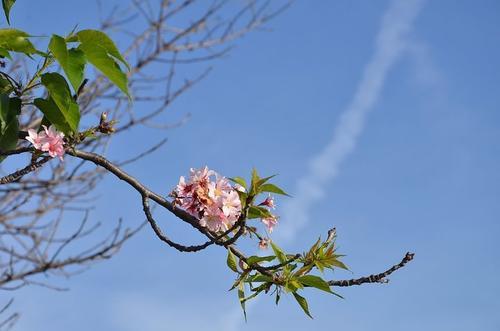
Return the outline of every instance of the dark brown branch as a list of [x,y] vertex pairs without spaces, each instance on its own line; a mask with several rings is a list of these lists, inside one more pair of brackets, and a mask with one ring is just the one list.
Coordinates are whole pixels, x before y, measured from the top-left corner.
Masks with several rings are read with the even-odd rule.
[[174,248],[181,252],[196,252],[204,249],[214,243],[212,240],[208,241],[203,244],[199,245],[194,245],[188,246],[177,243],[168,238],[162,231],[153,217],[151,213],[148,201],[148,197],[144,196],[142,198],[143,210],[150,225],[153,230],[158,238],[169,246]]
[[184,221],[203,232],[205,232],[203,228],[198,223],[197,219],[183,210],[176,207],[170,202],[160,195],[152,191],[141,183],[135,178],[131,176],[127,173],[102,156],[95,153],[88,152],[77,150],[68,150],[67,154],[74,156],[81,159],[89,161],[107,170],[120,179],[126,182],[142,195],[149,198],[165,208]]
[[6,184],[11,183],[17,180],[18,180],[27,174],[36,170],[51,159],[53,159],[49,156],[43,158],[39,161],[37,161],[15,172],[4,177],[0,178],[0,184]]
[[0,149],[0,156],[7,156],[19,154],[30,152],[32,152],[34,149],[30,147],[24,147],[20,148],[8,151],[1,151]]
[[359,285],[370,283],[387,283],[389,280],[385,277],[387,277],[394,272],[399,269],[404,267],[408,262],[412,261],[414,257],[414,253],[407,252],[405,256],[401,261],[401,262],[393,266],[389,269],[381,273],[355,279],[343,280],[334,280],[327,282],[331,286],[346,287],[350,286]]

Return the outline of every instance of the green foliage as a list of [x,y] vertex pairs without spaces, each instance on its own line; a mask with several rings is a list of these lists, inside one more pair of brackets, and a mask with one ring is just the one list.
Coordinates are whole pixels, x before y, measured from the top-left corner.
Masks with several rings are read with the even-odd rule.
[[333,293],[330,288],[330,287],[327,282],[320,277],[319,276],[311,275],[306,275],[298,277],[298,281],[303,285],[313,287],[329,293]]
[[248,212],[247,218],[249,219],[264,218],[272,217],[272,215],[269,211],[269,210],[263,207],[257,206],[250,206]]
[[[49,45],[49,50],[60,65],[66,75],[72,86],[74,91],[77,92],[83,80],[85,67],[87,61],[100,71],[123,92],[130,97],[128,89],[128,80],[127,75],[123,72],[118,63],[119,61],[129,69],[129,65],[120,53],[113,41],[103,32],[96,30],[82,30],[66,38],[56,35],[52,35]],[[68,48],[68,43],[79,43],[79,47]]]
[[51,123],[55,125],[57,129],[68,135],[78,132],[78,127],[80,119],[80,114],[78,105],[73,99],[68,85],[64,77],[57,73],[47,73],[42,75],[41,80],[42,84],[46,87],[49,93],[49,97],[47,100],[40,98],[34,100],[35,105],[38,107]]
[[238,286],[238,295],[241,307],[243,311],[244,315],[245,321],[247,321],[246,307],[245,302],[248,300],[245,300],[245,290],[244,283],[240,282]]
[[[17,146],[19,126],[18,128],[18,121],[17,117],[20,113],[21,105],[21,100],[18,98],[9,98],[8,94],[2,93],[0,95],[0,151],[8,151],[13,149]],[[0,156],[0,162],[6,158]]]
[[77,92],[83,80],[86,60],[84,54],[81,50],[75,48],[67,49],[67,45],[65,39],[57,35],[53,35],[50,41],[49,45],[49,49],[52,53],[61,66],[61,67],[68,78],[72,86],[75,93]]
[[230,178],[228,179],[242,186],[243,188],[248,189],[247,184],[244,178],[240,177],[233,177],[235,178]]
[[[34,104],[43,114],[42,125],[53,125],[67,136],[69,144],[77,143],[89,136],[85,134],[88,130],[79,135],[80,111],[77,101],[78,95],[84,81],[85,69],[87,62],[91,64],[97,69],[130,98],[128,87],[128,78],[120,64],[130,70],[129,66],[112,40],[103,32],[96,30],[84,30],[76,32],[72,31],[67,38],[53,34],[47,48],[47,52],[38,51],[30,40],[30,35],[23,31],[12,28],[0,29],[0,58],[12,59],[11,52],[21,53],[33,60],[33,55],[41,56],[42,60],[37,66],[36,72],[23,83],[14,81],[8,74],[0,71],[0,92],[2,96],[2,101],[0,119],[0,149],[7,150],[16,147],[19,131],[17,117],[22,109],[20,99],[8,98],[12,93],[23,100],[23,104]],[[9,22],[9,13],[16,0],[2,0],[4,12]],[[67,78],[56,72],[49,72],[56,61],[59,65]],[[41,87],[46,90],[41,93],[33,92]],[[47,98],[36,97],[47,93]],[[14,102],[16,106],[8,105]]]
[[[122,62],[128,69],[128,64],[121,55],[112,40],[107,35],[100,31],[94,30],[83,30],[75,34],[80,44],[78,49],[83,51],[87,60],[100,71],[123,92],[130,97],[128,89],[128,80],[126,74],[121,69],[119,65],[115,60]],[[69,38],[70,41],[74,41],[74,38]]]
[[[267,293],[273,288],[272,294],[275,294],[275,301],[278,305],[283,293],[291,294],[297,302],[306,315],[312,318],[306,298],[297,293],[310,289],[316,289],[343,298],[339,294],[335,293],[330,285],[321,275],[326,269],[340,268],[348,270],[344,263],[338,259],[343,256],[335,253],[335,233],[334,229],[329,232],[327,240],[322,241],[320,237],[306,253],[292,255],[288,254],[274,242],[269,242],[274,255],[266,256],[250,256],[242,263],[242,272],[235,267],[237,264],[234,256],[228,255],[228,266],[239,275],[232,288],[238,288],[238,294],[240,303],[245,310],[245,302],[263,293]],[[261,179],[255,170],[251,185],[257,187]],[[257,215],[259,208],[248,208]],[[272,265],[267,264],[276,260],[280,263]],[[245,288],[250,288],[250,294],[245,294]],[[320,274],[314,274],[317,269]],[[269,179],[264,178],[264,182]]]
[[271,246],[273,251],[280,263],[284,263],[287,261],[287,257],[283,250],[279,247],[273,242],[271,242]]
[[287,193],[277,186],[273,184],[267,183],[269,184],[264,184],[259,188],[259,192],[268,192],[282,195],[289,196]]
[[308,304],[306,299],[295,292],[294,291],[293,295],[296,300],[305,313],[305,314],[311,318],[313,318],[309,311],[309,309]]
[[123,58],[118,49],[112,40],[104,33],[100,31],[96,30],[82,30],[75,34],[82,45],[98,45],[104,49],[108,54],[124,64],[129,71],[131,69],[125,59]]
[[14,89],[10,81],[2,76],[0,76],[0,93],[10,94]]
[[343,256],[341,255],[335,254],[335,249],[334,240],[322,242],[320,238],[311,248],[308,252],[304,254],[302,259],[303,267],[297,272],[300,274],[304,274],[310,271],[314,266],[323,273],[325,268],[332,269],[335,267],[343,269],[348,270],[348,267],[342,262],[338,258]]
[[251,256],[247,258],[247,263],[250,265],[255,263],[270,262],[277,258],[275,257],[277,256],[270,255],[272,256]]
[[0,47],[0,58],[5,58],[12,59],[12,58],[9,52],[5,49]]
[[238,271],[237,265],[236,258],[232,252],[231,249],[228,249],[227,264],[230,269],[235,272],[239,272]]
[[30,55],[38,52],[28,38],[30,36],[25,32],[20,30],[14,29],[8,28],[10,29],[0,29],[0,48],[4,57],[10,57],[10,55],[4,55],[10,51],[17,52],[27,54],[25,55]]
[[10,19],[9,14],[10,16],[10,11],[13,5],[15,4],[16,0],[2,0],[2,4],[5,16],[8,23],[10,26]]

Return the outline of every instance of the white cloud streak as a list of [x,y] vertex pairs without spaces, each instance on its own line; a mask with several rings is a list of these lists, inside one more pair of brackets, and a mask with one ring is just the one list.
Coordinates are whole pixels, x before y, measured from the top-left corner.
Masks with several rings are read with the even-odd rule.
[[342,113],[338,124],[333,131],[333,137],[320,153],[311,159],[307,174],[298,180],[294,198],[284,205],[283,219],[287,220],[287,225],[280,228],[279,239],[292,242],[296,235],[309,221],[310,210],[313,204],[324,197],[327,185],[337,176],[341,165],[355,148],[359,137],[364,127],[367,115],[378,100],[388,73],[405,50],[408,42],[406,37],[411,30],[413,23],[423,4],[423,0],[393,0],[385,13],[375,41],[375,52],[364,70],[362,78],[350,103]]

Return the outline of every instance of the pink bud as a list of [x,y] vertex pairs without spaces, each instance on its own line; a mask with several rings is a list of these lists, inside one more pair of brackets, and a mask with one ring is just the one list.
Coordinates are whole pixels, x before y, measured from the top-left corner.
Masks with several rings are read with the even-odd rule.
[[263,202],[258,205],[262,206],[266,206],[272,209],[275,209],[276,205],[275,204],[274,199],[270,194]]

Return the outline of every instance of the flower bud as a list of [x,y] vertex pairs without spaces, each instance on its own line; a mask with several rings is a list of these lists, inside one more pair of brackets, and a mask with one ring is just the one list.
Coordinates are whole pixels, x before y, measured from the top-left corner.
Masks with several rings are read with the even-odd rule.
[[270,194],[263,202],[258,205],[263,206],[267,206],[268,208],[275,209],[276,205],[275,204],[274,199]]
[[101,112],[100,121],[100,125],[103,125],[107,120],[107,112],[103,112],[102,114]]
[[270,240],[268,238],[264,238],[259,241],[259,249],[264,250],[268,249],[269,244]]

